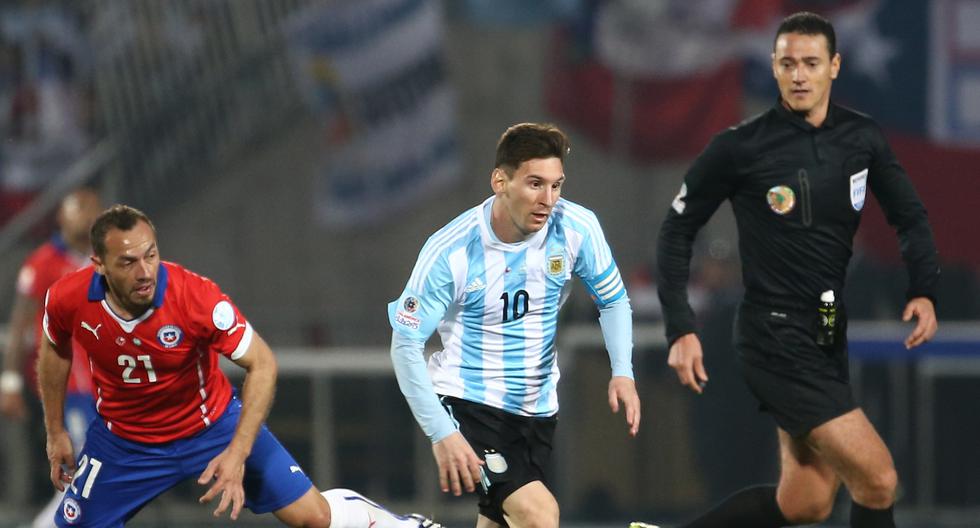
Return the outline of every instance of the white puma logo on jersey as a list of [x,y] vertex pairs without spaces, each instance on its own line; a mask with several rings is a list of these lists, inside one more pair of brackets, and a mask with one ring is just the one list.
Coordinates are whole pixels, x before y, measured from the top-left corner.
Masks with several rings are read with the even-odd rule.
[[89,331],[91,331],[98,341],[99,339],[98,331],[102,324],[98,324],[95,328],[91,327],[87,322],[82,321],[81,326],[82,328]]
[[298,466],[294,465],[291,465],[290,468],[291,473],[295,473],[299,472],[302,473],[302,469]]

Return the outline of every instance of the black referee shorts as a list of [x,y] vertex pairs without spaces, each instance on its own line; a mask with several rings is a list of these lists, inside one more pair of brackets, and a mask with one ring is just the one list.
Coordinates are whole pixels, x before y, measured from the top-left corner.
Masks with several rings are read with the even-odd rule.
[[742,374],[750,390],[760,403],[759,409],[772,415],[779,427],[795,438],[803,437],[816,427],[856,408],[850,384],[846,335],[846,316],[841,305],[838,309],[834,345],[821,346],[816,343],[818,319],[816,304],[811,308],[760,303],[746,300],[739,307],[736,317],[733,337]]
[[479,513],[503,526],[507,526],[503,514],[502,504],[507,497],[526,484],[535,481],[541,481],[547,485],[547,475],[550,471],[550,459],[557,416],[538,418],[518,415],[485,405],[443,395],[440,401],[459,426],[459,430],[480,458],[484,460],[483,472],[488,486],[480,487],[479,502]]

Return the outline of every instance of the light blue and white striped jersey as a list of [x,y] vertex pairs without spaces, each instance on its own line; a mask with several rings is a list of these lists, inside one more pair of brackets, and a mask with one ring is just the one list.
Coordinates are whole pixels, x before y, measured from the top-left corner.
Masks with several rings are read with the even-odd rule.
[[489,212],[494,196],[466,212],[432,235],[423,247],[403,294],[388,306],[390,323],[396,332],[407,337],[424,341],[438,328],[444,349],[430,356],[427,369],[436,393],[461,398],[525,416],[551,416],[558,411],[556,386],[559,376],[555,342],[558,313],[569,292],[573,273],[581,279],[599,308],[618,301],[629,302],[620,274],[594,212],[562,198],[553,209],[546,226],[526,240],[511,244],[499,241],[490,228]]

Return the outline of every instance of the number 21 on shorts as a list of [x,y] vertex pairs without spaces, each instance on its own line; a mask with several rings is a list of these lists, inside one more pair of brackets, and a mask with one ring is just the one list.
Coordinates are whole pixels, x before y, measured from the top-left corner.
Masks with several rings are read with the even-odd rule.
[[[84,499],[88,499],[102,466],[102,462],[94,458],[90,458],[84,454],[80,461],[79,466],[69,486],[70,491]],[[85,474],[87,470],[89,471],[80,494],[75,486]]]

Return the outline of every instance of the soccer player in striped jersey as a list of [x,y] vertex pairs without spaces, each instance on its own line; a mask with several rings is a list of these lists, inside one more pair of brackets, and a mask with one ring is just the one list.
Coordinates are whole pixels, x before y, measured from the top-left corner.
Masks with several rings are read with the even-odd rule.
[[[128,206],[116,205],[102,213],[92,226],[93,265],[66,275],[49,288],[45,301],[38,373],[44,410],[51,481],[59,491],[66,491],[54,521],[58,527],[121,527],[154,498],[191,476],[208,488],[199,502],[219,499],[215,517],[229,510],[234,521],[244,505],[256,513],[270,512],[288,526],[347,528],[428,528],[436,525],[421,516],[396,516],[351,490],[333,489],[320,494],[298,464],[264,424],[275,389],[277,370],[274,353],[217,284],[174,263],[161,261],[155,230],[147,215]],[[87,351],[99,419],[92,420],[85,445],[76,459],[63,424],[65,388],[72,364],[71,345],[73,339]],[[219,354],[246,370],[240,398],[219,367]]]
[[[558,526],[560,508],[545,482],[558,408],[556,387],[559,377],[555,339],[558,313],[569,292],[573,275],[583,281],[600,311],[600,323],[613,371],[606,396],[613,413],[623,406],[629,434],[636,436],[640,422],[640,404],[632,374],[632,324],[629,300],[619,272],[594,212],[560,197],[565,178],[563,161],[570,148],[566,136],[553,125],[526,123],[510,127],[498,141],[495,166],[489,177],[494,196],[466,211],[427,239],[402,295],[387,307],[393,331],[391,352],[398,382],[418,423],[433,444],[442,490],[457,495],[480,487],[478,527],[509,526]],[[423,352],[425,340],[438,328],[443,347],[425,363]]]

